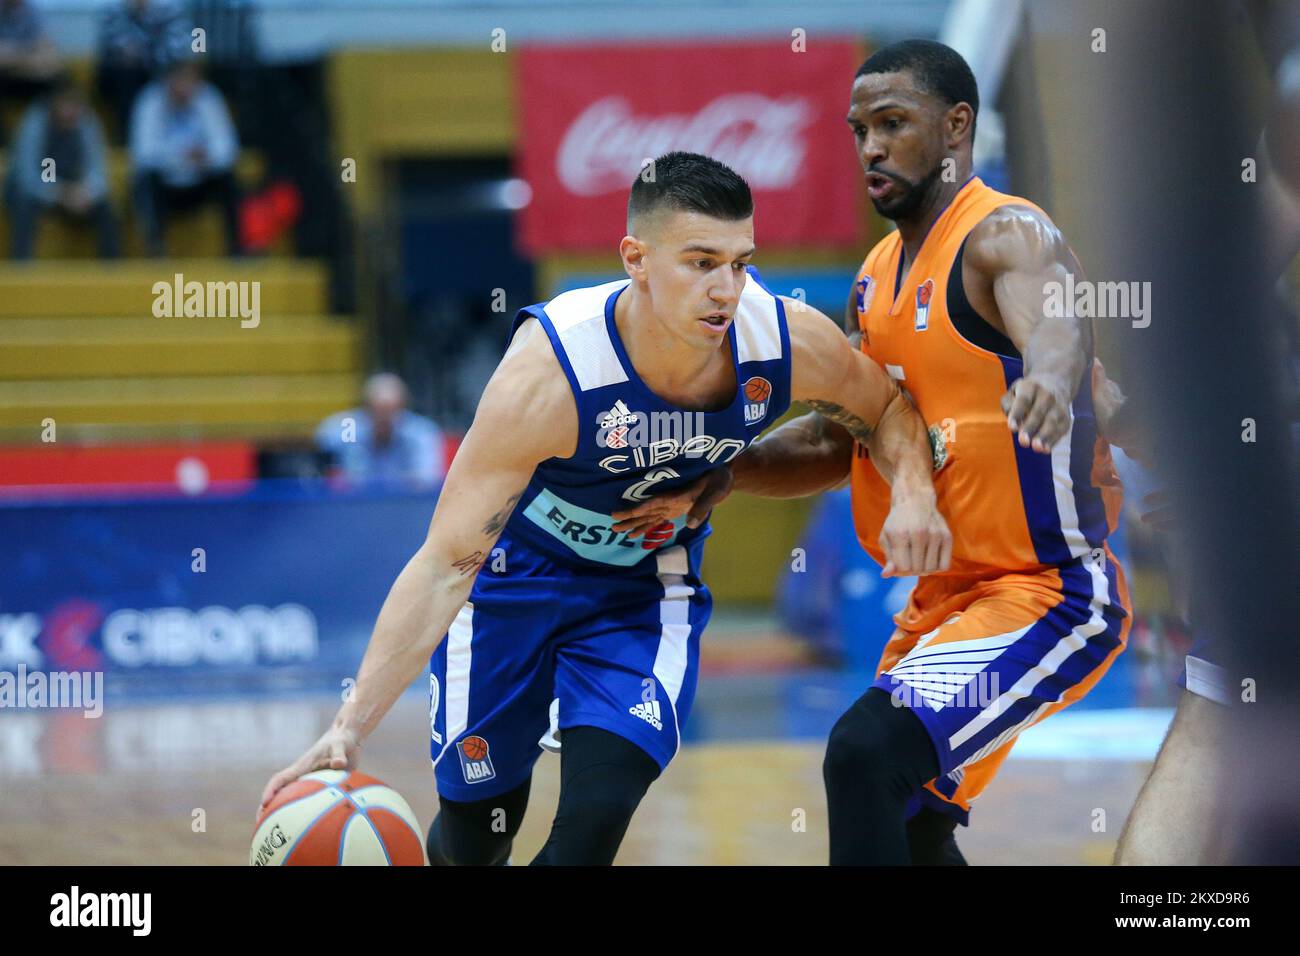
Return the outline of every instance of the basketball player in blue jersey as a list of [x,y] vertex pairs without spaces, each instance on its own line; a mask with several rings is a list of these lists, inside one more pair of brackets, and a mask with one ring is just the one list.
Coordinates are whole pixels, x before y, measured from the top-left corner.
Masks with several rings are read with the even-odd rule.
[[930,444],[922,421],[884,371],[850,347],[834,322],[814,309],[772,294],[748,265],[755,251],[752,197],[745,181],[722,163],[690,153],[668,153],[641,172],[632,187],[620,253],[628,279],[568,292],[518,313],[509,347],[481,397],[476,416],[449,472],[425,541],[398,576],[380,613],[351,696],[321,739],[266,786],[263,805],[286,783],[311,770],[355,768],[361,743],[431,658],[431,750],[441,806],[427,839],[432,864],[506,863],[525,810],[539,745],[561,751],[561,789],[552,831],[535,864],[610,864],[639,801],[677,751],[696,687],[700,636],[712,606],[699,570],[708,521],[677,520],[616,532],[611,514],[658,493],[705,484],[799,398],[843,425],[865,445],[892,485],[886,570],[910,576],[948,567],[950,532],[935,507]]

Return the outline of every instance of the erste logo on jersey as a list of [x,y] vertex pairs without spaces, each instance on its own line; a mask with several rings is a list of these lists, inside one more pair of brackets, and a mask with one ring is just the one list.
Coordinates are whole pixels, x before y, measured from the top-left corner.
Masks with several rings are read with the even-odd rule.
[[464,779],[470,784],[486,781],[495,777],[495,772],[490,756],[488,742],[480,736],[472,735],[464,738],[457,745],[457,752],[461,763]]
[[598,423],[600,431],[597,437],[597,444],[610,448],[626,448],[628,444],[628,434],[629,426],[635,425],[638,420],[637,414],[630,411],[621,399],[616,402],[614,407]]
[[744,411],[744,420],[747,425],[752,425],[761,422],[766,416],[772,389],[770,381],[760,376],[753,376],[746,381],[742,387],[746,400]]
[[934,288],[933,279],[928,278],[917,288],[916,301],[915,331],[922,331],[928,329],[928,312]]

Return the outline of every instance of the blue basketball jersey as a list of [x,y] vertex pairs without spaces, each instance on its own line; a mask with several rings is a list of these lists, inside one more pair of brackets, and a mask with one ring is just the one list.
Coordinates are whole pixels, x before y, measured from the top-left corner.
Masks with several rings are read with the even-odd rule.
[[566,292],[545,303],[530,306],[518,312],[511,334],[529,317],[536,317],[546,332],[568,380],[577,405],[579,442],[574,456],[540,463],[504,532],[552,559],[589,565],[630,567],[652,559],[656,551],[674,545],[687,546],[709,535],[709,526],[688,530],[682,517],[637,540],[612,530],[612,512],[630,508],[650,498],[689,485],[707,471],[732,460],[790,405],[790,344],[784,305],[764,284],[752,266],[726,339],[736,372],[737,394],[728,407],[716,412],[690,412],[663,401],[641,381],[627,355],[614,321],[615,303],[631,282],[626,279]]
[[686,530],[681,519],[634,540],[613,531],[611,513],[684,485],[733,458],[789,407],[790,352],[785,310],[752,270],[725,343],[734,364],[738,394],[719,412],[691,413],[660,400],[638,377],[618,336],[613,307],[629,280],[571,291],[519,312],[513,328],[534,315],[546,331],[575,397],[581,435],[574,455],[540,464],[458,615],[430,661],[430,750],[440,795],[452,800],[479,800],[512,790],[527,780],[542,749],[557,749],[572,727],[594,727],[621,736],[643,749],[663,769],[677,752],[696,692],[701,638],[713,603],[699,572],[707,526]]

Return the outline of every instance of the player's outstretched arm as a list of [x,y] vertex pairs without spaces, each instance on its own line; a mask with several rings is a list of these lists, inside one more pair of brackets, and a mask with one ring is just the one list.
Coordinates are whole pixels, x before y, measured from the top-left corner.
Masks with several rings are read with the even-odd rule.
[[754,443],[730,465],[735,490],[763,497],[788,498],[811,496],[838,487],[848,480],[854,445],[854,440],[845,427],[817,411],[786,421]]
[[1045,304],[1049,283],[1060,283],[1063,288],[1069,274],[1079,275],[1078,264],[1057,226],[1043,214],[1026,206],[1008,205],[993,211],[973,229],[967,241],[964,261],[974,271],[975,283],[966,289],[977,309],[986,317],[998,314],[989,321],[1013,341],[1024,360],[1024,375],[1011,384],[1000,403],[1021,446],[1045,453],[1068,431],[1071,421],[1070,405],[1093,358],[1092,328],[1087,317],[1047,315]]
[[879,538],[886,555],[885,576],[930,573],[948,568],[951,554],[951,533],[937,509],[933,480],[933,456],[925,424],[907,397],[876,363],[851,346],[831,320],[817,310],[806,307],[788,309],[792,355],[792,397],[809,405],[866,447],[878,472],[891,486],[891,510]]
[[424,543],[398,575],[383,605],[349,697],[340,708],[329,730],[300,759],[271,778],[261,797],[263,807],[285,784],[314,769],[353,768],[360,743],[378,724],[401,693],[418,677],[469,595],[476,574],[486,560],[538,464],[548,458],[571,456],[577,444],[577,413],[569,388],[544,332],[532,321],[522,327],[483,393],[475,417],[446,478]]
[[707,520],[709,513],[735,490],[762,497],[777,498],[805,497],[835,488],[847,481],[852,456],[853,440],[845,428],[814,412],[785,422],[752,444],[732,462],[709,471],[695,482],[677,491],[657,495],[634,507],[614,512],[614,529],[635,537],[664,522],[685,516],[689,527],[697,527]]

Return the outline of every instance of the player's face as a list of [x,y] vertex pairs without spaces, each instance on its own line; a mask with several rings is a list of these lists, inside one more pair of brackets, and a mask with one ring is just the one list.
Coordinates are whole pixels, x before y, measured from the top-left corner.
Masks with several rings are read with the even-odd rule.
[[857,79],[852,88],[850,108],[846,120],[854,136],[859,160],[865,173],[869,197],[878,213],[892,220],[907,220],[922,208],[939,183],[943,160],[946,156],[945,111],[938,100],[917,90],[909,72],[868,74]]
[[645,278],[656,315],[664,324],[668,333],[700,348],[718,348],[732,322],[747,279],[745,268],[754,254],[753,219],[726,221],[694,212],[680,211],[667,214],[645,240]]

